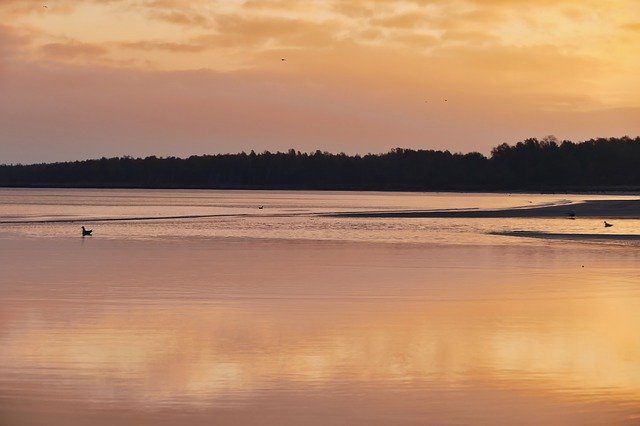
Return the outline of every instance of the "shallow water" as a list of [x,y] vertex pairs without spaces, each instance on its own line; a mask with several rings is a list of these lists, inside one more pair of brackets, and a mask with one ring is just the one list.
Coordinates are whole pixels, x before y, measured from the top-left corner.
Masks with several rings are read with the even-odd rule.
[[[0,225],[0,424],[518,424],[637,424],[640,420],[640,246],[633,242],[559,241],[489,235],[490,230],[554,230],[558,232],[606,232],[597,220],[531,219],[339,219],[314,215],[325,212],[370,210],[491,208],[581,200],[584,196],[178,191],[0,190],[0,220],[28,222]],[[227,214],[229,216],[184,219],[88,222],[96,218],[154,217]],[[79,238],[79,223],[51,222],[51,218],[86,220],[96,235]],[[639,232],[637,220],[616,220],[617,232]]]
[[533,218],[494,219],[446,218],[338,218],[326,216],[332,213],[349,212],[415,210],[467,210],[517,208],[579,202],[583,200],[637,198],[628,196],[596,196],[580,195],[425,193],[248,191],[160,190],[90,190],[0,189],[0,233],[41,238],[72,236],[79,232],[79,226],[96,227],[100,238],[131,239],[158,238],[209,237],[372,242],[470,244],[529,244],[524,240],[495,234],[516,231],[581,234],[623,235],[636,233],[640,226],[640,220],[616,219],[614,228],[604,228],[601,219]]

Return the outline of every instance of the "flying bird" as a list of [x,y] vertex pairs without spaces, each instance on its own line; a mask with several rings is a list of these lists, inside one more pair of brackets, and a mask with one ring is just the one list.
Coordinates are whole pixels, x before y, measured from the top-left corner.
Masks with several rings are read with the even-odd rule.
[[87,230],[83,225],[82,228],[82,234],[83,238],[85,236],[91,236],[92,232],[92,230]]
[[263,209],[264,207],[265,206],[262,205],[258,206],[258,209]]
[[612,225],[614,224],[611,224],[606,221],[604,221],[604,226],[605,228],[610,227],[614,226]]
[[43,5],[43,8],[47,8],[48,10],[48,6],[47,5]]
[[282,62],[286,61],[286,58],[281,58],[281,61],[284,61]]

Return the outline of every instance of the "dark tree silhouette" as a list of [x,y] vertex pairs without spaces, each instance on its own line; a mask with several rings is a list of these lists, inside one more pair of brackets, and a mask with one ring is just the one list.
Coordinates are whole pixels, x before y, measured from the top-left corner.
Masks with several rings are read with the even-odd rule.
[[465,154],[431,150],[416,150],[397,148],[385,154],[349,155],[324,152],[302,153],[297,151],[226,154],[194,156],[184,159],[174,157],[160,158],[153,156],[142,158],[120,157],[62,163],[0,166],[0,185],[8,187],[115,187],[138,188],[187,188],[389,190],[530,190],[557,191],[607,189],[632,189],[640,187],[640,137],[633,139],[628,137],[590,140],[579,143],[560,141],[553,137],[541,139],[527,139],[513,145],[501,144],[493,149],[489,158],[475,152]]

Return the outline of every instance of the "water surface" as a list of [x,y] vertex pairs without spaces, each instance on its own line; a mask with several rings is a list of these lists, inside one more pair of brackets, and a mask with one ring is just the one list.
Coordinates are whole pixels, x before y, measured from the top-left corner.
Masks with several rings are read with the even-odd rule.
[[[602,230],[600,220],[528,219],[340,219],[317,214],[340,211],[497,208],[581,200],[585,196],[281,192],[54,190],[0,190],[0,222],[0,242],[0,424],[475,424],[637,424],[640,420],[640,245],[633,241],[551,241],[488,234],[494,230],[538,230],[579,233],[638,232],[638,220],[616,220],[615,230]],[[80,223],[93,228],[95,236],[83,239],[79,236]],[[209,216],[158,220],[163,216]],[[157,219],[107,221],[136,217]]]

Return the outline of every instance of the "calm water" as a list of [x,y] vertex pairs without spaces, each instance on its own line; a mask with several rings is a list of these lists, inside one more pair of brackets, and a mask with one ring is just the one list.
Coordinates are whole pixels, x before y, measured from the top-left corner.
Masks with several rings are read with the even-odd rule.
[[[491,231],[533,230],[568,233],[640,233],[640,221],[616,219],[614,228],[604,229],[597,219],[335,219],[322,214],[346,211],[497,208],[571,202],[595,197],[569,195],[417,194],[292,192],[81,190],[0,190],[0,365],[0,425],[227,424],[640,424],[640,244],[636,242],[559,241],[489,235]],[[95,229],[93,238],[79,238],[79,225]]]

